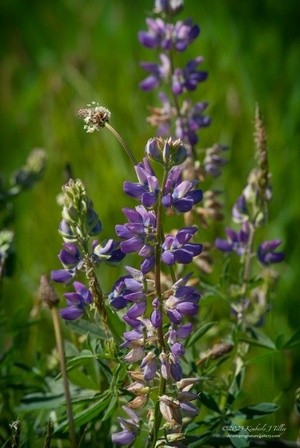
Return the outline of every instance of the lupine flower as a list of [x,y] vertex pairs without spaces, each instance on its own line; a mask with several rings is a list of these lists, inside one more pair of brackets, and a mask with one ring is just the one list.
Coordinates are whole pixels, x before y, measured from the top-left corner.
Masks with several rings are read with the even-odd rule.
[[150,73],[150,75],[139,83],[141,89],[147,91],[151,90],[160,85],[162,81],[167,79],[170,73],[170,61],[168,57],[164,53],[160,54],[161,65],[156,63],[148,62],[143,62],[140,64],[143,69]]
[[144,274],[150,271],[154,264],[155,260],[153,247],[156,240],[156,216],[154,211],[147,211],[144,206],[138,206],[133,209],[124,208],[123,211],[129,222],[123,225],[116,225],[116,232],[119,237],[125,240],[120,245],[122,252],[127,253],[136,252],[145,259],[141,266],[141,269]]
[[139,39],[142,45],[148,48],[160,48],[164,50],[169,50],[173,48],[178,51],[185,51],[189,44],[193,42],[197,37],[200,31],[198,26],[192,24],[192,20],[188,19],[184,21],[178,21],[174,24],[164,22],[161,18],[155,19],[147,19],[146,22],[148,26],[148,32],[143,31],[139,33]]
[[177,137],[188,143],[193,146],[197,144],[199,137],[198,139],[197,131],[202,128],[209,126],[211,121],[209,117],[204,115],[203,111],[207,108],[208,104],[207,102],[198,102],[193,105],[191,101],[185,100],[182,106],[180,112],[180,116],[176,120],[175,124],[176,128],[175,133]]
[[154,206],[156,202],[159,190],[159,184],[154,172],[151,167],[147,158],[143,158],[143,163],[140,163],[134,167],[139,181],[139,183],[128,182],[124,182],[123,188],[125,193],[130,196],[136,198],[140,200],[142,205],[148,208]]
[[178,212],[184,213],[191,210],[194,205],[202,200],[202,190],[198,189],[197,191],[193,188],[197,185],[198,181],[187,181],[189,180],[182,181],[182,175],[181,177],[182,169],[179,167],[173,167],[170,171],[166,182],[163,194],[162,200],[162,204],[167,208],[171,208]]
[[81,254],[76,244],[72,243],[64,243],[63,248],[60,252],[58,256],[61,262],[65,269],[55,270],[51,271],[51,277],[53,281],[66,284],[70,283],[75,276],[77,271],[83,268],[83,262]]
[[215,242],[215,246],[220,250],[227,253],[232,252],[236,252],[241,257],[246,251],[249,238],[249,231],[250,231],[248,223],[245,222],[241,230],[237,232],[230,228],[226,228],[227,240],[223,239],[217,238]]
[[162,14],[164,13],[168,15],[173,15],[177,13],[183,9],[183,0],[155,0],[155,5],[154,12],[158,14]]
[[279,246],[281,244],[281,240],[275,239],[277,240],[274,240],[266,241],[259,246],[257,254],[259,260],[263,265],[267,265],[280,262],[283,261],[284,257],[284,253],[282,252],[276,252],[276,250]]
[[199,83],[203,81],[207,78],[207,72],[197,70],[198,65],[203,62],[203,58],[199,56],[192,60],[187,63],[183,69],[177,68],[174,71],[172,78],[172,90],[175,95],[179,95],[183,93],[183,92],[196,90]]
[[73,285],[75,289],[75,292],[64,293],[65,298],[66,296],[68,306],[66,308],[62,308],[60,311],[61,316],[66,320],[74,320],[79,318],[83,315],[85,308],[93,302],[93,298],[91,292],[85,286],[85,285],[79,282],[75,281]]
[[121,251],[120,246],[120,242],[112,239],[110,239],[106,242],[101,244],[96,240],[93,242],[93,246],[94,254],[93,261],[96,263],[101,262],[102,260],[110,264],[115,264],[123,260],[126,254]]
[[188,286],[183,286],[175,287],[176,283],[173,287],[173,294],[164,302],[164,306],[166,310],[168,316],[171,322],[175,324],[180,324],[184,316],[192,316],[198,314],[198,303],[200,299],[201,295],[194,287]]
[[118,416],[118,420],[122,428],[122,431],[117,433],[112,434],[112,442],[119,446],[132,444],[140,431],[140,419],[138,416],[133,410],[126,406],[122,406],[123,409],[127,414],[129,418],[125,419]]
[[249,218],[249,212],[245,196],[241,195],[236,201],[233,207],[232,212],[232,220],[237,223],[242,223],[248,220]]
[[197,231],[197,227],[194,226],[190,227],[185,227],[178,231],[175,236],[171,235],[167,235],[164,242],[162,246],[163,251],[162,255],[162,259],[165,264],[172,265],[178,263],[187,264],[191,262],[193,258],[201,253],[202,249],[202,245],[189,242],[192,237]]
[[134,303],[139,303],[145,301],[145,296],[143,288],[143,275],[141,271],[132,268],[127,266],[126,269],[131,275],[124,276],[118,279],[115,283],[111,292],[108,296],[110,300],[113,307],[119,310],[124,308],[128,305]]
[[228,147],[224,145],[219,144],[215,144],[210,148],[207,149],[203,163],[206,173],[210,174],[214,177],[216,177],[220,176],[221,172],[221,167],[222,167],[228,162],[223,158],[221,157],[221,153],[225,151]]

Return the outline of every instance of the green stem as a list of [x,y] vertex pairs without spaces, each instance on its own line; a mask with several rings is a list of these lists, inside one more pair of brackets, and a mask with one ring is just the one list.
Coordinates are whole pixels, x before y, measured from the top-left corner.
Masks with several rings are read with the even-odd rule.
[[[155,253],[155,284],[156,296],[159,302],[159,309],[162,316],[163,314],[163,300],[161,286],[161,248],[163,235],[162,224],[162,194],[167,177],[167,169],[164,172],[162,183],[161,182],[162,187],[158,197],[156,220],[156,233],[157,237]],[[161,375],[159,386],[158,395],[154,410],[154,421],[152,430],[148,440],[147,448],[154,448],[157,440],[162,418],[159,406],[159,397],[165,393],[166,385],[166,381]],[[163,319],[162,322],[157,330],[158,334],[158,345],[161,352],[166,350],[166,345],[163,330]]]
[[117,131],[108,123],[106,121],[105,126],[113,135],[114,135],[121,145],[130,159],[134,166],[138,164],[137,160],[128,146]]
[[54,305],[51,309],[51,313],[53,322],[57,348],[59,356],[60,361],[60,365],[63,382],[64,391],[66,406],[68,422],[69,422],[69,435],[71,446],[71,448],[77,448],[77,444],[76,437],[74,421],[72,406],[71,397],[67,375],[66,364],[66,360],[65,356],[63,339],[60,321],[60,316],[57,308]]

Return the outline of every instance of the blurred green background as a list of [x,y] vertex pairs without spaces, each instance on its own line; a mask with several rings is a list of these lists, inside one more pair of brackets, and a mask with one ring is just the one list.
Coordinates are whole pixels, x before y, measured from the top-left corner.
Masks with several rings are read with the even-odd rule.
[[[4,344],[16,343],[15,352],[33,366],[38,356],[46,354],[55,344],[47,332],[43,332],[47,315],[39,311],[37,292],[40,275],[59,267],[57,256],[61,243],[57,230],[61,211],[55,200],[65,180],[64,170],[66,163],[71,163],[74,176],[82,178],[104,225],[103,238],[111,236],[115,224],[123,221],[121,208],[128,205],[128,200],[122,192],[123,180],[134,178],[129,162],[116,141],[107,131],[90,135],[85,133],[81,122],[75,116],[75,110],[95,100],[112,110],[111,122],[138,157],[142,157],[145,141],[155,133],[146,122],[147,106],[157,104],[156,93],[141,93],[137,85],[145,75],[138,65],[141,60],[155,60],[157,53],[140,47],[137,38],[138,31],[145,28],[145,18],[153,6],[152,1],[120,0],[1,0],[1,100],[0,104],[1,142],[1,174],[6,176],[24,163],[31,148],[44,147],[48,155],[48,165],[44,178],[33,189],[19,197],[14,204],[17,261],[15,275],[1,284],[1,309],[16,327],[29,318],[40,318],[32,331],[22,330],[16,339],[10,339],[9,330],[4,336]],[[230,162],[224,170],[224,201],[229,225],[231,206],[245,185],[248,173],[253,165],[254,146],[252,140],[255,102],[259,103],[266,122],[274,198],[270,210],[271,221],[266,235],[267,239],[278,238],[283,239],[286,261],[280,268],[281,276],[267,329],[272,337],[282,332],[289,336],[300,327],[299,282],[300,277],[299,250],[300,203],[299,199],[300,135],[300,44],[299,21],[300,8],[298,0],[253,0],[246,2],[235,0],[186,0],[186,7],[180,18],[192,17],[201,27],[201,37],[190,47],[189,56],[205,56],[204,66],[210,76],[193,95],[194,100],[209,100],[209,115],[213,118],[211,127],[202,131],[200,145],[204,148],[218,141],[230,146]],[[255,384],[257,399],[268,388],[273,368],[274,391],[285,391],[282,415],[293,414],[293,399],[296,388],[300,386],[300,357],[296,350],[286,354],[281,373],[272,367]],[[107,270],[102,281],[106,290],[118,274]]]

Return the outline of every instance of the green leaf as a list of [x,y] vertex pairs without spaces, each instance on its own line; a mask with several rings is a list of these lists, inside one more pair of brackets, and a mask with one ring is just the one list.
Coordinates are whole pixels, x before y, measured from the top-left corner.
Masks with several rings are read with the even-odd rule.
[[206,444],[207,440],[213,435],[212,431],[208,431],[199,436],[187,436],[185,440],[186,443],[189,448],[197,448],[203,446],[203,444]]
[[292,336],[283,346],[282,348],[285,349],[289,349],[293,348],[298,345],[300,344],[300,327]]
[[254,419],[276,412],[279,408],[280,407],[276,404],[267,402],[263,402],[255,405],[249,406],[247,406],[238,410],[236,415],[242,417],[246,419]]
[[243,429],[241,429],[234,435],[229,435],[229,438],[232,444],[235,448],[245,448],[249,447],[249,436],[248,432]]
[[[78,413],[74,416],[74,423],[76,427],[79,427],[99,416],[99,415],[108,405],[111,399],[110,391],[105,391],[102,395],[98,401],[82,411]],[[69,425],[67,419],[55,429],[55,433],[67,431]]]
[[228,393],[227,401],[226,405],[232,405],[232,404],[239,394],[241,390],[242,386],[244,380],[245,370],[243,367],[236,376],[235,375],[231,383]]
[[282,350],[284,348],[285,342],[285,335],[281,333],[282,334],[279,334],[276,338],[275,343],[276,347],[278,350]]
[[192,335],[189,339],[186,346],[188,347],[192,346],[196,342],[208,331],[217,323],[215,322],[210,322],[203,325],[194,333]]
[[118,402],[117,396],[115,395],[113,395],[103,417],[102,420],[103,421],[107,420],[113,413],[117,406]]
[[89,334],[94,337],[97,338],[105,339],[106,335],[99,325],[84,319],[81,319],[77,321],[67,321],[66,324],[68,328],[77,333],[85,335]]
[[98,391],[99,389],[99,385],[95,383],[91,377],[85,373],[78,369],[74,369],[68,372],[68,377],[69,379],[73,384],[78,386],[84,389],[90,389]]
[[201,392],[199,396],[199,398],[202,404],[204,404],[207,408],[212,410],[220,414],[221,412],[218,405],[211,395],[209,395],[205,392]]
[[97,355],[96,355],[89,350],[83,349],[85,350],[82,350],[81,354],[77,356],[72,358],[73,359],[68,360],[67,365],[67,370],[70,370],[81,365],[84,365],[92,359],[97,358]]
[[21,405],[17,407],[17,412],[29,412],[37,410],[51,410],[56,409],[63,405],[64,399],[63,393],[59,394],[30,394],[23,398]]
[[251,334],[253,337],[253,339],[245,337],[246,338],[240,338],[241,341],[249,343],[251,345],[259,346],[273,350],[277,351],[277,348],[273,341],[267,336],[262,332],[256,329],[252,328],[251,329]]

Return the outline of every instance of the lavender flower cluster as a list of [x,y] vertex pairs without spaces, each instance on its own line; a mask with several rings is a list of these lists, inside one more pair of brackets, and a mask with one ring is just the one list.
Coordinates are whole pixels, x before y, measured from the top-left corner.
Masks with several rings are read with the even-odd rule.
[[[126,255],[121,251],[119,242],[111,239],[101,244],[95,238],[90,244],[90,240],[100,233],[102,229],[102,224],[97,214],[94,209],[92,201],[88,197],[84,185],[79,179],[75,180],[71,179],[63,188],[64,201],[62,215],[63,218],[59,226],[59,231],[64,241],[63,246],[58,256],[63,268],[51,271],[51,277],[53,281],[67,285],[71,283],[79,274],[81,271],[86,272],[89,263],[95,266],[103,262],[112,264],[119,263]],[[67,307],[60,310],[62,317],[68,320],[74,320],[82,316],[87,306],[93,304],[93,297],[90,290],[86,286],[80,282],[74,281],[73,286],[76,292],[68,292],[64,294],[67,300]]]
[[[196,188],[196,183],[182,180],[182,165],[174,164],[185,160],[186,152],[180,141],[164,140],[155,138],[148,141],[145,150],[147,156],[142,162],[135,166],[138,182],[124,182],[124,192],[141,203],[133,209],[127,208],[123,210],[128,222],[116,227],[117,236],[123,240],[119,246],[124,253],[137,253],[142,259],[140,269],[125,267],[128,274],[118,279],[108,297],[112,307],[122,312],[122,318],[132,329],[123,333],[124,341],[120,347],[128,351],[123,359],[129,364],[138,367],[130,373],[134,381],[126,388],[136,396],[124,409],[130,418],[119,420],[123,430],[112,435],[112,439],[115,444],[124,445],[132,443],[140,432],[141,420],[133,409],[140,409],[149,401],[152,387],[157,383],[163,384],[163,393],[158,396],[160,411],[165,420],[165,427],[170,438],[182,437],[182,420],[184,415],[192,417],[198,414],[198,408],[191,402],[198,397],[195,393],[185,391],[194,383],[194,379],[188,379],[182,387],[183,373],[180,360],[185,353],[184,340],[190,335],[192,328],[191,322],[185,322],[185,318],[195,316],[198,312],[200,294],[195,287],[188,285],[191,273],[173,281],[170,288],[164,289],[161,283],[161,268],[181,264],[188,265],[202,250],[202,244],[190,242],[197,230],[196,226],[182,228],[173,234],[163,235],[160,215],[170,209],[175,213],[185,213],[202,200],[202,191]],[[163,165],[165,174],[161,183],[158,181],[149,159],[158,161]],[[168,392],[168,385],[172,386]]]
[[183,1],[177,2],[168,1],[166,2],[156,2],[154,12],[164,17],[150,18],[146,20],[148,30],[139,32],[139,40],[144,47],[151,49],[160,50],[160,63],[152,62],[142,62],[141,67],[149,74],[140,84],[141,89],[148,91],[166,85],[171,87],[171,97],[164,91],[160,90],[159,97],[162,104],[162,108],[152,108],[152,115],[147,119],[151,124],[158,127],[158,136],[167,136],[172,135],[172,129],[175,121],[175,136],[183,140],[187,145],[194,146],[198,141],[197,132],[210,124],[210,118],[204,115],[208,102],[198,102],[194,103],[189,99],[180,100],[184,93],[195,91],[200,83],[207,79],[207,71],[198,70],[203,61],[202,57],[198,56],[188,62],[182,67],[175,67],[175,59],[178,54],[183,52],[193,43],[200,33],[199,25],[193,23],[192,18],[183,21],[179,20],[174,23],[167,20],[178,13],[183,8]]

